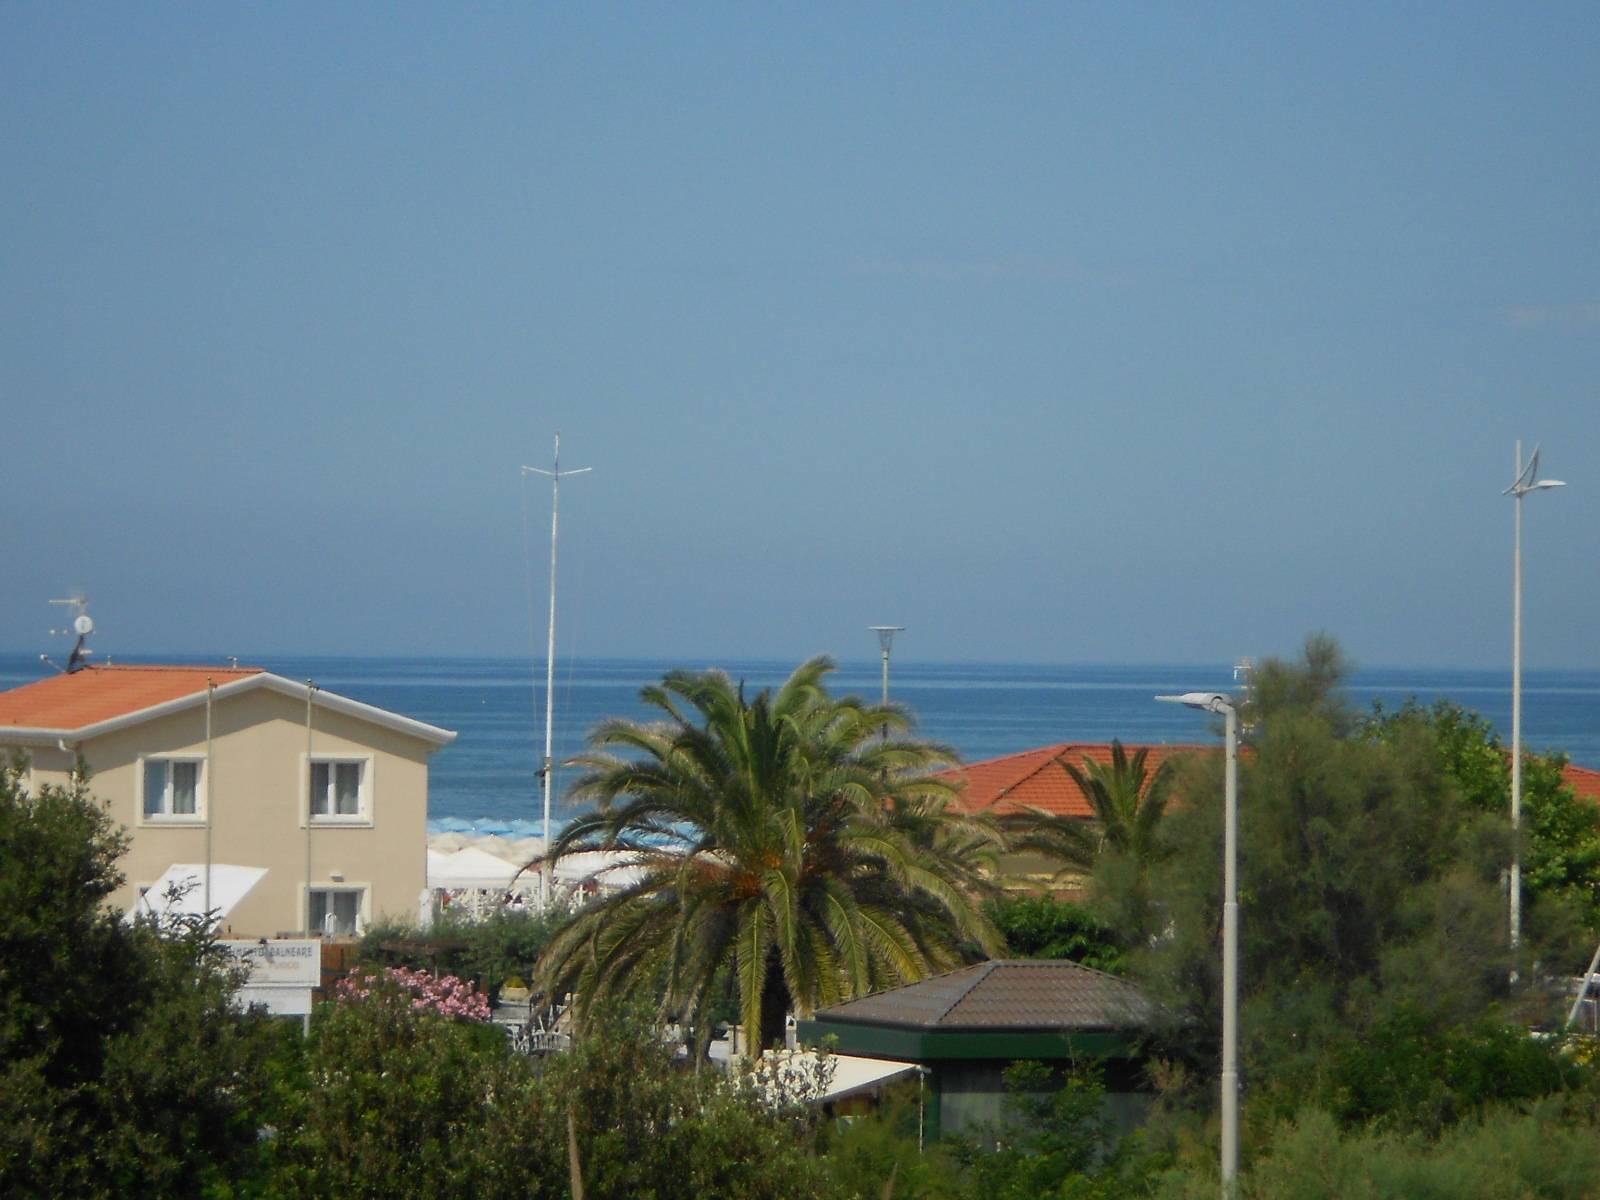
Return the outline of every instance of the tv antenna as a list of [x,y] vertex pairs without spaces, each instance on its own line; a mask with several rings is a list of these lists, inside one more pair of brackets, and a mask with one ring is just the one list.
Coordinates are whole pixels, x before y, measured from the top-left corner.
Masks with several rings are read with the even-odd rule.
[[[72,607],[77,612],[67,628],[49,630],[52,636],[76,636],[76,641],[64,673],[73,674],[87,665],[86,659],[92,652],[86,645],[87,638],[93,633],[95,625],[87,610],[88,598],[81,594],[74,594],[69,597],[49,600],[49,604]],[[55,666],[48,656],[42,654],[40,660]]]
[[553,866],[548,856],[552,844],[551,833],[553,773],[553,711],[559,487],[562,478],[589,472],[593,469],[588,467],[562,471],[559,466],[559,432],[555,437],[553,467],[549,470],[523,465],[520,470],[523,477],[534,474],[550,478],[552,482],[551,554],[547,648],[545,733],[543,765],[540,773],[543,783],[543,835],[545,859],[541,875],[541,893],[544,908],[549,906],[553,893]]

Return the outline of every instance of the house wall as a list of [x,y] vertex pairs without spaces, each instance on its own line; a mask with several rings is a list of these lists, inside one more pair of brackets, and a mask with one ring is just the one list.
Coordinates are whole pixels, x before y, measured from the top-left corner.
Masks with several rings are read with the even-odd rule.
[[[1008,1111],[1007,1100],[1012,1094],[1005,1084],[1004,1073],[1014,1062],[1006,1060],[933,1063],[933,1084],[939,1096],[939,1114],[935,1127],[940,1135],[954,1134],[980,1138],[1003,1123]],[[1101,1098],[1101,1112],[1117,1135],[1126,1135],[1139,1126],[1148,1114],[1152,1099],[1143,1082],[1141,1068],[1125,1060],[1098,1064],[1105,1090]],[[1037,1098],[1047,1097],[1062,1086],[1066,1064],[1050,1064],[1057,1069],[1047,1091],[1029,1094]]]
[[[211,862],[266,868],[267,873],[223,921],[223,933],[241,938],[304,930],[307,847],[306,812],[309,777],[305,703],[262,687],[218,699],[213,704],[211,757],[204,765],[201,786],[207,815],[199,819],[146,819],[142,810],[143,764],[146,756],[206,757],[206,717],[204,704],[87,741],[79,748],[91,772],[90,791],[108,803],[111,817],[130,832],[132,845],[120,865],[127,881],[110,899],[116,907],[132,908],[142,885],[150,885],[173,863],[203,863],[206,858],[206,823],[211,825]],[[367,888],[362,919],[415,914],[426,878],[427,741],[319,707],[313,707],[311,754],[364,760],[367,811],[362,821],[313,822],[310,832],[311,886]],[[30,747],[33,783],[66,782],[72,761],[59,747]]]

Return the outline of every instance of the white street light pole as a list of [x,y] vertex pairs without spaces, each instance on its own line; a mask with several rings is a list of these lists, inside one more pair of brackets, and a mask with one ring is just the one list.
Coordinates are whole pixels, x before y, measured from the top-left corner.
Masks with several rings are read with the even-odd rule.
[[[556,604],[556,581],[559,486],[562,477],[586,473],[593,468],[584,468],[562,471],[559,467],[559,432],[555,437],[553,469],[547,470],[523,465],[521,475],[538,474],[552,479],[551,557],[547,654],[545,733],[543,768],[543,835],[544,851],[547,856],[552,843],[551,834],[553,771],[553,698]],[[547,908],[553,895],[553,866],[547,857],[541,872],[541,908]]]
[[[880,644],[882,668],[882,703],[886,706],[889,701],[890,660],[893,640],[896,633],[904,631],[905,627],[883,625],[869,626],[869,629],[877,634]],[[888,728],[885,724],[882,736],[887,740]]]
[[1223,921],[1223,1033],[1221,1087],[1221,1137],[1220,1162],[1223,1200],[1233,1200],[1238,1164],[1238,962],[1239,958],[1237,884],[1238,798],[1237,769],[1238,715],[1233,698],[1221,693],[1192,692],[1179,695],[1157,696],[1158,701],[1178,703],[1225,717],[1225,775]]
[[[1528,462],[1523,464],[1520,439],[1516,444],[1516,478],[1503,494],[1513,496],[1515,513],[1513,613],[1512,743],[1511,780],[1511,817],[1513,848],[1509,877],[1509,943],[1515,954],[1520,944],[1521,914],[1520,844],[1522,760],[1521,745],[1522,573],[1522,499],[1529,492],[1564,487],[1563,481],[1538,479],[1539,449],[1537,444]],[[1514,963],[1511,978],[1513,984],[1517,981],[1518,973]]]

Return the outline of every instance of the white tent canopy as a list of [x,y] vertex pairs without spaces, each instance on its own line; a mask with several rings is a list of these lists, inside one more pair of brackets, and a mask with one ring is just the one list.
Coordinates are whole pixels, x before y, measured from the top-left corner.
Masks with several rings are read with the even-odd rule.
[[[432,889],[486,889],[509,890],[522,864],[510,862],[475,847],[468,847],[445,855],[430,849],[427,856],[428,886]],[[537,885],[537,872],[525,872],[516,880],[519,891]]]
[[[206,883],[207,865],[203,864],[173,864],[141,896],[127,915],[131,918],[140,915],[164,916],[171,915],[205,916],[207,906]],[[210,867],[209,909],[225,918],[267,873],[267,869],[213,862]]]
[[585,851],[566,855],[557,862],[554,875],[559,882],[578,884],[592,879],[603,888],[614,889],[625,887],[643,877],[643,869],[633,864],[633,855],[623,851]]

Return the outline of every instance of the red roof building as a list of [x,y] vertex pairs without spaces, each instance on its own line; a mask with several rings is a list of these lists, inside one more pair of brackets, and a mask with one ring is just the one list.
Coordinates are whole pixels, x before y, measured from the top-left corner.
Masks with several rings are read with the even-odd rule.
[[[1110,744],[1063,742],[965,765],[941,773],[941,777],[964,785],[959,804],[968,811],[1004,814],[1026,808],[1038,809],[1053,815],[1089,818],[1093,815],[1088,799],[1060,763],[1064,760],[1082,768],[1085,761],[1109,766],[1112,757]],[[1124,745],[1130,756],[1140,749],[1147,749],[1146,770],[1149,776],[1174,755],[1189,753],[1218,753],[1217,745],[1153,744],[1145,746]],[[1563,770],[1563,780],[1580,797],[1600,805],[1600,770],[1568,764]]]
[[1563,769],[1563,781],[1570,786],[1578,797],[1596,803],[1600,803],[1600,770],[1577,766],[1569,763]]
[[453,732],[260,669],[222,666],[96,665],[0,692],[0,756],[24,755],[20,781],[30,793],[48,786],[73,786],[86,768],[94,795],[129,836],[119,867],[126,879],[109,901],[128,914],[214,913],[226,933],[251,939],[284,932],[351,934],[385,916],[414,916],[425,884],[428,759],[456,737]]
[[[1090,818],[1093,814],[1089,800],[1061,764],[1063,760],[1081,768],[1086,761],[1110,766],[1112,753],[1110,744],[1064,742],[970,764],[941,773],[942,777],[965,786],[959,803],[969,812],[1007,813],[1026,808],[1038,809],[1053,815]],[[1148,746],[1124,745],[1130,757],[1141,748],[1147,750],[1146,766],[1147,778],[1174,754],[1220,752],[1216,745],[1157,744]]]

